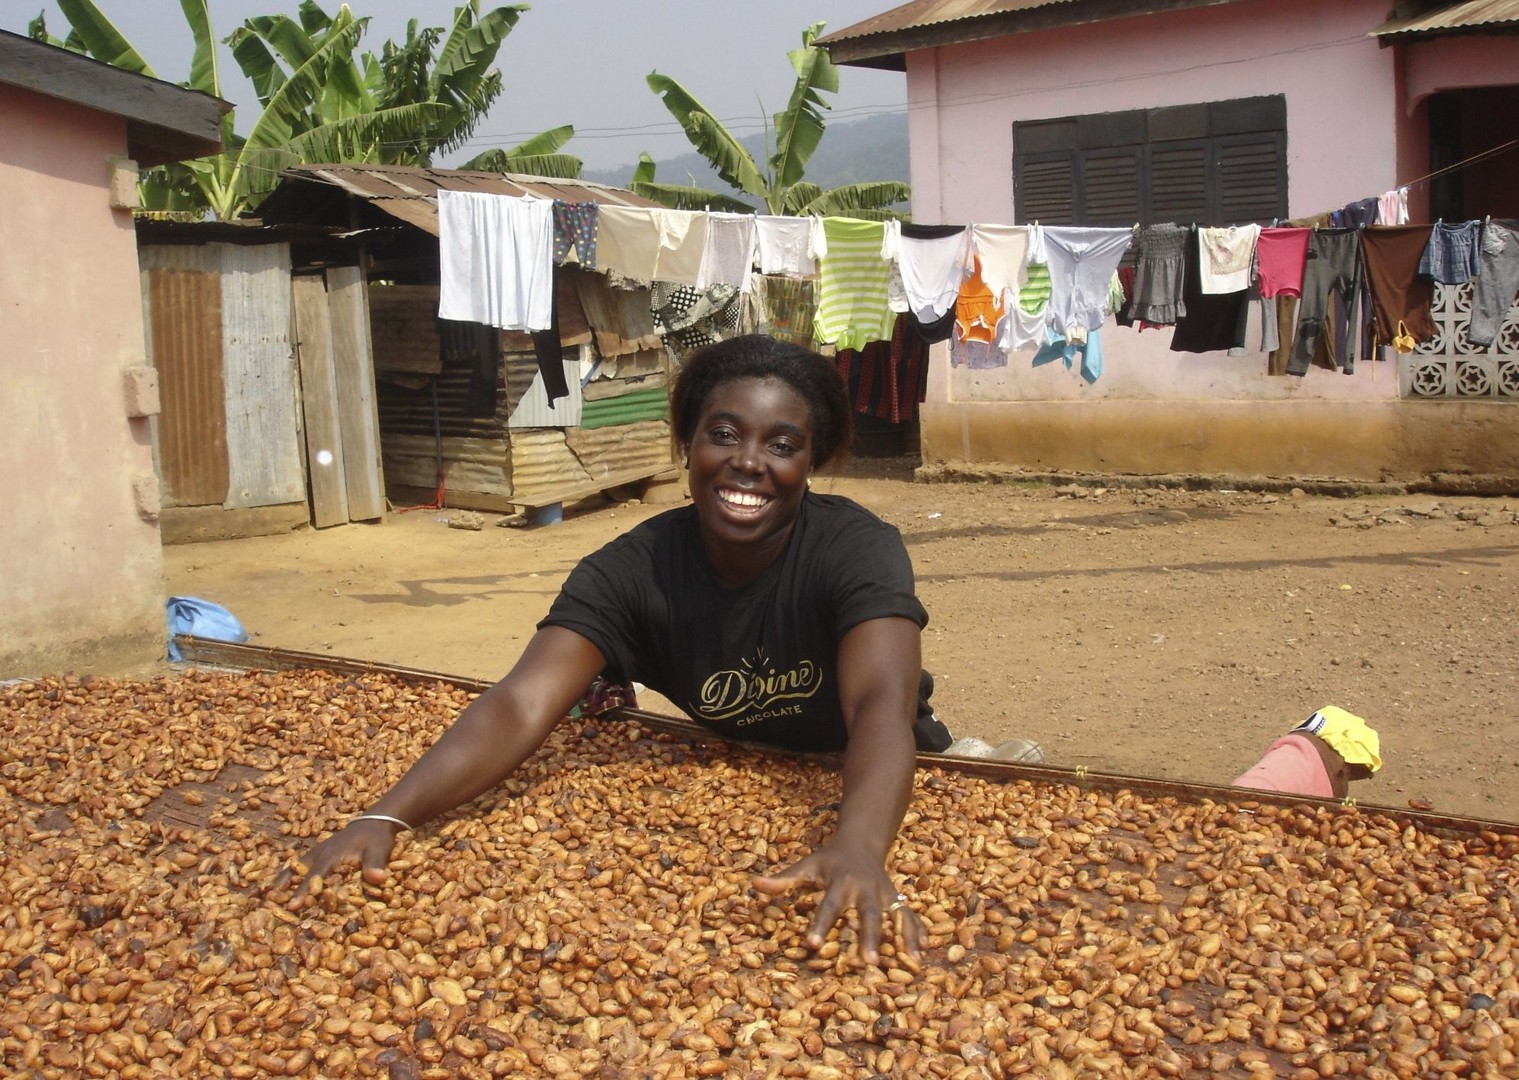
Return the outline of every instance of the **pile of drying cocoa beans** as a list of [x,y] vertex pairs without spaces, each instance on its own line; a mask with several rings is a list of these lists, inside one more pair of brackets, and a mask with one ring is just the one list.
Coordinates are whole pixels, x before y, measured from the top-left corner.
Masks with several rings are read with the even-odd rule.
[[1356,807],[1161,797],[925,770],[889,865],[928,930],[931,947],[915,961],[886,946],[879,967],[860,964],[847,925],[815,953],[802,945],[816,897],[760,898],[750,878],[791,864],[830,834],[838,800],[838,763],[676,740],[624,720],[567,720],[515,777],[449,818],[402,837],[385,886],[330,875],[306,909],[289,912],[290,869],[313,841],[369,807],[467,703],[470,695],[442,682],[412,684],[382,674],[187,672],[139,682],[67,677],[0,685],[0,1073],[14,1077],[862,1077],[1486,1077],[1519,1075],[1518,830],[1440,834]]

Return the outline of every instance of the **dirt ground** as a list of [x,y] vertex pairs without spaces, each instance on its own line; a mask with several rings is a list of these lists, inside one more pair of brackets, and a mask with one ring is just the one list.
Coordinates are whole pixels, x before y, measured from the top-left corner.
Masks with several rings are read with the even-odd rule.
[[[1362,802],[1519,822],[1515,718],[1519,702],[1519,500],[1401,494],[1346,498],[1307,494],[1010,483],[922,482],[909,460],[855,460],[846,476],[817,483],[862,502],[903,531],[931,621],[924,638],[925,665],[937,679],[936,710],[957,735],[1035,738],[1051,763],[1135,776],[1224,784],[1251,765],[1273,738],[1325,703],[1361,714],[1380,732],[1384,770],[1351,792]],[[584,504],[555,525],[504,529],[491,514],[478,532],[449,528],[452,511],[400,512],[383,523],[167,548],[169,593],[213,599],[235,612],[259,644],[482,678],[498,678],[515,658],[576,560],[664,507]],[[673,712],[652,696],[640,704]]]

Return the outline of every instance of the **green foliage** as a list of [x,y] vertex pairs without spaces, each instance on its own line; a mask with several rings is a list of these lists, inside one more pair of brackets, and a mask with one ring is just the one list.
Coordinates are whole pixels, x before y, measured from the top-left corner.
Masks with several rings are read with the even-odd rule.
[[[355,16],[346,4],[330,15],[314,0],[302,0],[296,17],[272,15],[249,18],[226,39],[240,70],[251,82],[262,108],[245,136],[237,134],[230,112],[223,123],[223,154],[145,170],[142,180],[144,208],[232,218],[252,208],[277,184],[283,169],[297,163],[346,162],[430,165],[434,155],[462,146],[501,91],[501,75],[493,66],[502,43],[528,6],[520,2],[481,12],[479,0],[469,0],[455,9],[450,27],[421,28],[412,19],[404,42],[385,42],[379,56],[355,51],[369,21]],[[30,36],[153,78],[157,74],[91,0],[58,0],[72,32],[62,41],[49,34],[41,14],[29,26]],[[179,0],[195,44],[188,80],[180,85],[221,97],[209,0]],[[574,130],[562,127],[503,153],[517,171],[564,177],[579,176],[580,160],[558,151]]]
[[708,210],[739,213],[753,213],[754,207],[729,195],[702,188],[694,184],[676,185],[657,182],[655,178],[656,164],[648,153],[642,153],[628,188],[635,193],[672,209],[689,210]]
[[742,192],[763,200],[767,199],[769,182],[747,150],[717,119],[676,81],[655,72],[647,76],[647,83],[685,130],[688,140],[715,168],[724,182]]
[[459,167],[463,169],[554,179],[577,179],[580,175],[582,161],[576,156],[564,154],[525,154],[520,152],[520,147],[509,150],[496,149],[484,152]]
[[787,214],[821,216],[846,216],[860,219],[877,220],[900,219],[903,215],[894,209],[894,205],[905,203],[910,196],[910,185],[899,181],[879,181],[839,186],[825,192],[814,185],[798,184],[791,189],[786,210]]
[[[824,111],[830,107],[822,95],[839,91],[839,73],[825,50],[813,44],[825,24],[817,22],[802,33],[802,47],[787,54],[797,78],[785,111],[775,114],[765,130],[765,166],[692,94],[674,79],[654,71],[645,81],[680,124],[692,146],[710,163],[722,180],[738,192],[758,200],[766,213],[778,215],[831,214],[868,218],[898,217],[891,204],[905,201],[909,194],[907,185],[894,181],[853,184],[824,192],[803,180],[807,163],[819,146],[825,129]],[[718,195],[693,186],[674,186],[654,183],[652,161],[645,153],[630,189],[665,205],[681,208],[717,207]]]
[[91,56],[113,66],[151,77],[157,77],[142,57],[118,31],[91,0],[60,0],[59,7],[72,26],[71,39],[77,39]]
[[460,167],[466,169],[560,179],[575,179],[581,176],[582,160],[572,155],[559,153],[560,148],[575,134],[573,126],[565,125],[541,133],[508,150],[490,150],[474,157]]

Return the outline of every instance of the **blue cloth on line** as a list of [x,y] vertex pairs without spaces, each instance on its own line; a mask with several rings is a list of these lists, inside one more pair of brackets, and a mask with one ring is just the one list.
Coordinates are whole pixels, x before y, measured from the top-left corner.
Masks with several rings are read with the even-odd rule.
[[1089,331],[1085,342],[1069,341],[1065,336],[1049,329],[1046,343],[1033,355],[1032,366],[1037,367],[1060,359],[1068,370],[1079,364],[1081,375],[1087,383],[1095,383],[1103,372],[1103,355],[1100,330]]

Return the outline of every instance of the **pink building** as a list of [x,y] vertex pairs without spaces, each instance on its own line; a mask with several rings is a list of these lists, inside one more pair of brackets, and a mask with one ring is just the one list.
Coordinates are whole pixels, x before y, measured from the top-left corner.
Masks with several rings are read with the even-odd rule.
[[[1111,226],[1170,222],[1218,225],[1312,216],[1406,185],[1413,222],[1519,216],[1519,190],[1511,180],[1519,160],[1519,1],[1391,4],[1381,0],[917,0],[823,38],[836,63],[904,70],[909,90],[913,219],[920,223],[1030,223]],[[1090,383],[1060,363],[1031,366],[1028,353],[1012,353],[1007,367],[953,366],[948,345],[938,346],[920,426],[924,459],[1000,462],[1033,468],[1140,474],[1191,473],[1363,479],[1490,478],[1509,488],[1519,477],[1519,310],[1511,310],[1497,344],[1483,351],[1467,345],[1459,328],[1464,298],[1443,288],[1435,303],[1444,338],[1407,356],[1357,364],[1353,375],[1315,366],[1302,378],[1272,374],[1268,354],[1172,353],[1169,331],[1103,326],[1104,370]]]
[[157,382],[146,362],[133,209],[137,200],[137,167],[217,153],[225,102],[0,31],[0,312],[0,334],[7,349],[0,370],[0,481],[8,503],[0,530],[5,566],[0,572],[0,678],[62,670],[103,670],[161,658],[166,648],[165,598],[150,417],[157,412]]

